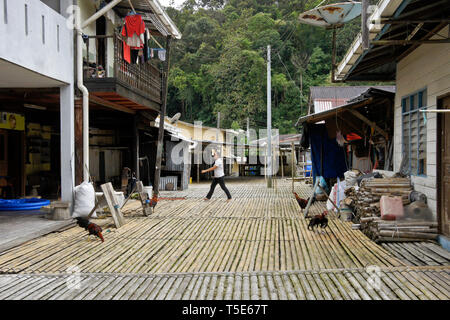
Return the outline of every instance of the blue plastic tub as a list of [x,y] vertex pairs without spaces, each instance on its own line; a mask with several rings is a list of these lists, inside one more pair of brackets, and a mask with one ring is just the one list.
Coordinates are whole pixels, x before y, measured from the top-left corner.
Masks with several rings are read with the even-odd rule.
[[34,210],[38,210],[44,206],[49,205],[51,201],[44,199],[34,198],[30,198],[28,199],[16,199],[10,200],[0,199],[0,211],[21,211]]

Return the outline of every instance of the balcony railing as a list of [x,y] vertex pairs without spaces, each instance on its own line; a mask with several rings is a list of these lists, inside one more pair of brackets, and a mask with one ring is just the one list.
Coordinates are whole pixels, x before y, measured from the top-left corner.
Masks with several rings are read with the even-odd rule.
[[[122,85],[138,93],[143,96],[152,100],[157,103],[161,103],[161,72],[152,64],[148,62],[140,64],[130,64],[123,59],[123,45],[121,36],[117,34],[113,36],[107,36],[103,35],[97,36],[88,36],[86,43],[86,56],[84,57],[85,67],[85,71],[84,75],[85,79],[114,79]],[[90,61],[89,53],[93,54],[90,49],[95,44],[95,52],[94,50],[95,61]],[[114,49],[114,54],[113,59],[108,58],[109,48],[112,45]],[[104,52],[100,56],[99,52]]]

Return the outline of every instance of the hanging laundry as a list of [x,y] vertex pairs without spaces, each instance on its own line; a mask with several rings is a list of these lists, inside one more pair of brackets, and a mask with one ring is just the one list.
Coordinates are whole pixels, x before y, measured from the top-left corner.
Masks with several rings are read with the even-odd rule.
[[162,61],[165,61],[166,59],[166,51],[165,49],[157,48],[152,48],[151,51],[152,51],[151,56],[153,59],[155,52],[156,51],[158,55],[158,59]]
[[136,64],[138,60],[139,52],[139,50],[133,50],[135,49],[131,50],[131,64]]
[[161,61],[165,61],[166,59],[166,50],[164,49],[160,50],[158,52],[158,57]]
[[131,64],[131,57],[130,46],[127,45],[126,42],[123,41],[123,56],[124,60],[130,64]]
[[122,35],[128,37],[133,37],[134,34],[137,34],[139,36],[145,32],[145,25],[141,15],[135,14],[137,15],[130,15],[125,17],[125,23],[124,27],[125,27],[122,31]]
[[144,56],[144,61],[146,62],[150,59],[149,52],[148,41],[150,37],[150,34],[148,29],[146,29],[146,31],[144,35],[144,46],[143,50]]
[[124,52],[124,60],[134,65],[137,61],[138,55],[139,54],[138,50],[144,48],[145,38],[145,31],[146,33],[145,24],[141,15],[136,14],[132,14],[125,17],[125,22],[122,28],[122,32],[121,33],[124,38],[123,42]]

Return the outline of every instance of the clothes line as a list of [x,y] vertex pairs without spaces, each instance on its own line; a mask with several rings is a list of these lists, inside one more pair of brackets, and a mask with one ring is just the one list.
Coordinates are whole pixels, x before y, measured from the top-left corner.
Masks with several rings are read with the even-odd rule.
[[427,113],[446,113],[450,112],[450,109],[433,109],[431,110],[420,110],[420,112]]

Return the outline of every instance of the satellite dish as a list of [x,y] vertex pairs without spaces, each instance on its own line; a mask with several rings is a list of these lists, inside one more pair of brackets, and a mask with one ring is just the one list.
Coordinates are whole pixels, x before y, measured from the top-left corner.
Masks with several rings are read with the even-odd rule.
[[179,120],[181,116],[181,113],[176,113],[173,117],[169,119],[169,121],[172,125],[173,124]]
[[348,22],[352,20],[361,14],[362,10],[361,2],[345,2],[339,3],[331,4],[319,7],[313,9],[300,14],[299,17],[300,22],[303,23],[323,27],[334,27]]

